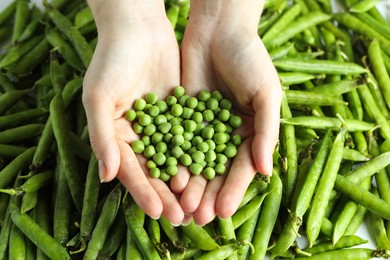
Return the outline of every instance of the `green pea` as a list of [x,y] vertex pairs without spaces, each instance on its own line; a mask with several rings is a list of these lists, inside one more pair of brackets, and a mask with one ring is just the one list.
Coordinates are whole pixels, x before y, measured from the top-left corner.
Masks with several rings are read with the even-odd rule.
[[175,117],[170,120],[169,121],[169,122],[172,126],[177,125],[181,125],[181,123],[183,120],[183,118],[179,117]]
[[161,142],[156,145],[156,150],[157,152],[166,153],[168,149],[168,147],[166,143],[165,142]]
[[223,109],[227,109],[225,110],[231,111],[232,107],[232,102],[229,100],[224,98],[224,100],[223,98],[220,102],[220,107]]
[[206,126],[202,131],[202,137],[205,139],[212,139],[214,135],[214,128],[210,127],[211,126]]
[[194,112],[191,118],[195,123],[201,123],[203,121],[203,117],[202,113],[197,111],[198,112]]
[[131,109],[127,111],[125,115],[125,117],[129,122],[130,120],[130,122],[135,120],[136,118],[136,114],[135,110]]
[[220,153],[216,155],[216,160],[215,160],[218,164],[222,164],[225,165],[227,163],[228,159],[229,158],[225,157],[227,156],[221,153]]
[[143,111],[136,111],[136,119],[138,119],[143,115],[146,113]]
[[144,153],[143,153],[146,158],[148,158],[148,159],[153,157],[156,152],[155,147],[153,145],[149,145],[145,147]]
[[145,145],[144,144],[141,140],[136,140],[132,142],[132,145],[131,145],[134,152],[135,153],[139,154],[143,153],[144,149],[145,149]]
[[156,105],[159,109],[160,113],[165,113],[168,109],[168,105],[166,101],[162,100],[158,100],[156,103]]
[[212,150],[210,150],[205,153],[205,158],[206,162],[214,162],[216,159],[216,152]]
[[207,167],[215,168],[216,164],[216,162],[212,161],[211,162],[207,162],[206,168]]
[[152,108],[152,104],[148,104],[148,102],[145,106],[144,110],[142,111],[147,112],[148,111],[151,106]]
[[189,166],[190,172],[194,175],[200,175],[200,173],[201,173],[203,169],[202,165],[201,165],[198,163],[193,163]]
[[141,139],[145,146],[147,146],[151,144],[151,140],[150,136],[143,136]]
[[140,98],[141,99],[137,99],[135,102],[135,105],[134,106],[136,110],[140,111],[144,110],[144,109],[146,105],[146,101],[144,99]]
[[205,154],[200,151],[197,151],[195,152],[191,155],[192,159],[195,163],[202,163],[200,162],[205,161]]
[[226,168],[225,164],[219,163],[217,163],[214,168],[217,175],[218,174],[224,174],[226,172]]
[[170,143],[173,137],[174,136],[170,133],[166,133],[163,138],[164,142],[169,143]]
[[195,136],[192,140],[192,145],[196,147],[196,146],[202,142],[203,142],[204,139],[200,136]]
[[199,101],[197,107],[196,106],[196,111],[203,112],[205,109],[206,111],[207,105],[206,107],[206,102],[202,101]]
[[196,122],[192,120],[185,120],[184,123],[184,128],[186,131],[191,133],[195,131],[196,129]]
[[204,169],[207,165],[207,162],[204,160],[199,163]]
[[224,133],[226,130],[226,125],[224,123],[220,122],[216,124],[214,128],[216,133]]
[[177,117],[181,116],[181,115],[183,112],[183,107],[179,104],[175,104],[171,107],[171,111],[172,115]]
[[153,117],[157,117],[155,116],[159,115],[160,111],[159,107],[154,105],[155,106],[151,106],[148,110],[148,114]]
[[169,176],[173,176],[177,175],[178,171],[178,167],[176,166],[168,166],[166,170],[167,174],[171,175]]
[[192,156],[193,153],[197,151],[197,148],[193,146],[193,147],[190,148],[190,150],[188,150],[188,154]]
[[171,156],[169,157],[167,157],[166,164],[168,166],[176,166],[178,162],[176,158]]
[[232,126],[228,124],[226,126],[226,131],[224,131],[228,134],[231,134],[233,131],[234,130]]
[[172,126],[172,127],[170,131],[173,135],[182,135],[184,133],[184,129],[183,126],[179,125],[176,125]]
[[178,98],[182,97],[185,93],[185,91],[184,87],[180,86],[178,86],[174,88],[174,96]]
[[166,100],[166,102],[168,106],[172,106],[177,103],[177,98],[174,96],[168,96]]
[[208,145],[209,146],[209,150],[215,150],[216,146],[216,145],[214,141],[210,139],[209,139],[205,141]]
[[227,145],[229,146],[226,146],[224,153],[228,158],[232,158],[236,156],[237,152],[237,148],[236,147],[232,145]]
[[210,98],[207,102],[206,104],[207,108],[211,110],[215,110],[217,109],[219,105],[217,100],[214,98]]
[[211,97],[211,95],[210,91],[206,90],[201,90],[198,95],[198,99],[205,102],[206,101]]
[[154,123],[155,125],[159,125],[163,123],[166,123],[167,121],[167,117],[165,115],[161,114],[157,115],[154,119]]
[[203,120],[207,122],[210,122],[214,120],[214,114],[212,110],[208,109],[207,108],[204,112],[203,110]]
[[152,104],[153,105],[157,102],[158,98],[157,94],[153,93],[148,93],[145,98],[145,99],[148,104]]
[[191,97],[187,99],[186,103],[187,107],[194,109],[197,107],[198,103],[198,101],[196,97]]
[[144,127],[139,123],[137,122],[133,124],[133,129],[135,133],[139,134],[143,133],[143,131]]
[[242,139],[241,135],[237,134],[233,136],[232,141],[234,145],[238,146],[242,143]]
[[162,133],[156,132],[152,135],[151,140],[151,141],[153,145],[157,145],[159,143],[163,141],[163,139],[164,135]]
[[170,111],[168,112],[166,112],[165,115],[167,119],[167,123],[168,122],[174,118],[175,118],[175,115],[174,117]]
[[228,135],[225,133],[217,132],[219,133],[216,133],[213,137],[214,142],[218,145],[227,143],[228,141]]
[[216,90],[212,92],[211,97],[212,98],[216,99],[217,101],[221,101],[223,99],[223,95],[222,94],[219,90]]
[[183,144],[180,146],[184,151],[189,151],[187,150],[191,149],[192,145],[190,141],[188,140],[184,140]]
[[234,115],[232,117],[231,115],[229,122],[232,127],[237,129],[238,128],[242,125],[242,120],[240,116]]
[[203,175],[207,180],[211,180],[215,178],[216,173],[214,169],[210,167],[206,167],[203,171]]
[[178,102],[179,102],[180,105],[184,107],[185,105],[186,107],[186,102],[190,97],[188,95],[184,95],[180,97]]
[[157,166],[153,160],[148,160],[146,165],[148,169],[156,168]]
[[172,126],[171,124],[167,122],[165,122],[161,123],[159,126],[158,124],[158,129],[161,133],[165,134],[169,132],[170,131]]
[[219,113],[223,110],[219,107],[218,107],[214,110],[213,111],[215,115],[215,117],[218,117]]
[[225,147],[226,149],[226,144],[217,144],[215,151],[218,153],[224,153]]
[[202,142],[197,145],[197,149],[202,152],[205,153],[209,150],[209,147],[207,143],[206,142]]
[[181,117],[185,119],[190,119],[192,116],[194,112],[194,109],[192,108],[185,107],[183,108],[183,112],[181,116]]
[[181,146],[184,142],[185,141],[183,135],[179,135],[181,134],[178,135],[174,135],[171,141],[171,143],[175,146]]
[[151,136],[155,133],[157,129],[155,125],[154,124],[151,124],[147,125],[144,129],[144,131],[143,131],[146,136]]
[[230,116],[230,112],[228,110],[224,109],[222,109],[218,115],[218,119],[222,121],[223,122],[225,122],[229,120]]
[[150,176],[154,178],[160,178],[160,173],[161,175],[160,168],[159,170],[156,166],[155,168],[150,169]]
[[192,164],[192,157],[188,154],[184,154],[180,157],[180,161],[183,165],[188,167],[189,166]]
[[165,171],[167,170],[161,170],[160,175],[160,177],[159,177],[162,181],[167,182],[170,180],[171,176],[172,175],[170,175]]
[[171,152],[172,156],[173,156],[177,159],[179,159],[184,153],[184,152],[181,147],[177,146],[176,146],[172,148]]
[[164,164],[165,164],[166,160],[166,158],[164,154],[160,152],[158,152],[153,155],[153,160],[156,164],[156,165],[160,166]]
[[215,126],[220,123],[222,122],[218,119],[215,119],[213,120],[209,123]]
[[138,121],[142,126],[146,126],[152,123],[152,119],[150,115],[146,114],[142,114],[144,115],[141,115]]
[[184,132],[183,135],[184,139],[190,141],[194,138],[194,133],[192,132]]

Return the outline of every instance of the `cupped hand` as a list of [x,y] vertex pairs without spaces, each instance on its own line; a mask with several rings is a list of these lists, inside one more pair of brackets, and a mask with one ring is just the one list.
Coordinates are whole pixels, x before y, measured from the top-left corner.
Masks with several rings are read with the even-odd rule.
[[[165,183],[158,179],[153,179],[146,174],[145,159],[135,155],[130,146],[131,142],[138,138],[132,129],[130,124],[124,117],[126,111],[133,106],[136,99],[143,97],[150,92],[156,93],[160,98],[164,98],[172,88],[180,84],[180,62],[179,49],[171,25],[164,14],[160,16],[140,19],[127,17],[118,23],[112,28],[105,28],[100,31],[98,43],[92,61],[84,78],[83,101],[86,111],[91,145],[99,162],[99,173],[102,182],[107,182],[117,177],[129,191],[136,202],[144,212],[153,218],[157,218],[161,215],[165,216],[172,224],[180,224],[184,216],[182,209],[176,197]],[[111,21],[116,19],[110,17]]]
[[191,95],[196,95],[201,89],[218,90],[235,103],[235,109],[243,118],[243,124],[239,132],[243,138],[243,142],[240,146],[237,155],[234,159],[227,174],[217,177],[208,183],[202,176],[181,176],[171,181],[171,187],[174,192],[182,192],[180,202],[188,220],[192,217],[196,223],[202,225],[212,221],[216,215],[222,218],[230,217],[237,209],[248,186],[257,172],[264,175],[272,175],[272,155],[278,140],[279,128],[280,105],[282,94],[282,90],[278,76],[270,58],[256,31],[232,24],[228,26],[221,21],[215,24],[206,17],[194,19],[188,24],[182,44],[182,84]]

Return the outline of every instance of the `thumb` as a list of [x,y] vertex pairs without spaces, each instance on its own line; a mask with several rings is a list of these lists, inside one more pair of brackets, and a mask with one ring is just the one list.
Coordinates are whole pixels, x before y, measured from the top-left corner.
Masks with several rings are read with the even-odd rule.
[[88,124],[88,128],[91,145],[99,164],[99,175],[101,182],[108,182],[115,178],[118,172],[120,161],[120,156],[118,144],[116,138],[113,113],[115,106],[107,96],[102,97],[97,95],[90,95],[83,93],[83,103],[85,108]]

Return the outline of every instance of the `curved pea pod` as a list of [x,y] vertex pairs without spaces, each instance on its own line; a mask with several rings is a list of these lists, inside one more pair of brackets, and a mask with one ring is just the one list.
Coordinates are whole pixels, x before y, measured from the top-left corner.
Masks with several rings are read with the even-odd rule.
[[[374,257],[386,257],[388,254],[385,252],[379,250],[375,250],[366,248],[353,248],[351,249],[343,249],[330,251],[317,254],[311,256],[310,259],[317,260],[321,260],[325,259],[330,260],[349,259],[353,260],[354,259],[364,260],[365,259],[371,259]],[[305,257],[295,257],[294,259],[300,260],[307,259],[309,258]]]
[[315,75],[307,73],[299,72],[278,72],[278,75],[282,85],[286,86],[298,84],[302,83],[315,79]]
[[0,96],[0,115],[4,114],[5,112],[15,104],[24,96],[28,93],[32,91],[30,90],[18,90],[14,89],[16,90],[9,90],[5,93]]
[[362,245],[369,242],[367,240],[355,235],[346,235],[348,236],[344,236],[335,244],[333,244],[332,241],[327,241],[321,242],[317,244],[310,248],[305,248],[304,251],[313,255],[328,251],[341,249],[355,246]]
[[45,125],[38,123],[33,123],[26,125],[8,129],[0,132],[0,143],[3,144],[9,144],[18,142],[28,140],[41,134]]
[[231,243],[223,245],[216,249],[214,249],[197,258],[199,260],[206,260],[223,259],[227,259],[237,252],[238,248],[239,248],[244,245],[243,244],[238,242],[236,243]]
[[285,94],[287,98],[288,103],[291,104],[311,105],[326,106],[343,105],[347,105],[347,103],[341,99],[335,98],[337,96],[324,93],[319,93],[307,91],[297,90],[284,90]]
[[77,28],[80,28],[94,21],[93,15],[90,7],[88,6],[82,9],[76,14],[74,19],[74,23]]
[[[375,240],[375,241],[377,248],[385,249],[386,250],[390,250],[390,242],[388,237],[387,237],[385,225],[384,220],[379,216],[371,212],[370,211],[368,215],[369,217],[369,229]],[[379,193],[377,189],[373,187],[372,191],[375,196],[379,198]]]
[[180,226],[184,234],[193,242],[195,246],[203,250],[208,251],[213,250],[219,248],[219,245],[214,241],[203,227],[196,225],[192,220],[188,225],[184,226]]
[[351,6],[349,9],[350,12],[361,13],[367,12],[368,11],[372,8],[376,6],[376,4],[380,2],[380,0],[362,0],[364,1],[359,1]]
[[16,41],[19,37],[23,31],[27,24],[30,16],[29,3],[29,1],[23,0],[19,0],[15,2],[17,2],[15,15],[13,28],[12,37],[12,42],[16,42]]
[[30,122],[37,118],[47,115],[48,115],[48,111],[47,109],[39,108],[33,108],[31,109],[3,116],[0,116],[0,129],[9,128],[19,126],[28,122]]
[[[334,130],[338,130],[342,128],[343,124],[341,120],[337,118],[332,117],[318,116],[297,116],[292,118],[282,118],[281,121],[282,124],[290,124],[294,125],[307,127],[315,129],[320,129],[325,130],[329,129]],[[361,131],[367,131],[371,130],[376,126],[372,123],[354,119],[343,119],[345,124],[345,128],[350,132]]]
[[13,222],[24,234],[28,238],[39,248],[48,256],[53,259],[71,259],[66,249],[59,244],[56,240],[47,233],[35,222],[25,213],[24,214],[20,213],[20,208],[12,203],[11,206],[11,217]]
[[0,14],[0,25],[1,25],[5,22],[15,13],[16,5],[17,2],[15,1],[13,1],[9,3]]
[[14,158],[18,156],[28,149],[28,148],[20,146],[10,145],[4,144],[0,144],[0,157],[10,158]]

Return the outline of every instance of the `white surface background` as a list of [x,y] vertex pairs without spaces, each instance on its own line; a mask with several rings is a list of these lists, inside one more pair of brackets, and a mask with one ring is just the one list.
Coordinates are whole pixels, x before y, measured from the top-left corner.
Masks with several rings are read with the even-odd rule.
[[[369,243],[362,245],[361,247],[371,248],[375,248],[375,245],[372,238],[371,239],[366,226],[363,222],[363,224],[359,229],[356,234],[357,235],[365,239],[369,240]],[[379,10],[380,10],[389,23],[390,23],[390,0],[382,0],[378,5]],[[12,0],[0,0],[0,11],[4,9]],[[301,248],[307,244],[305,239],[304,238],[300,238],[299,237],[298,242]],[[38,6],[42,6],[42,1],[40,0],[31,0],[32,3],[36,3]],[[79,0],[74,0],[77,1]]]

